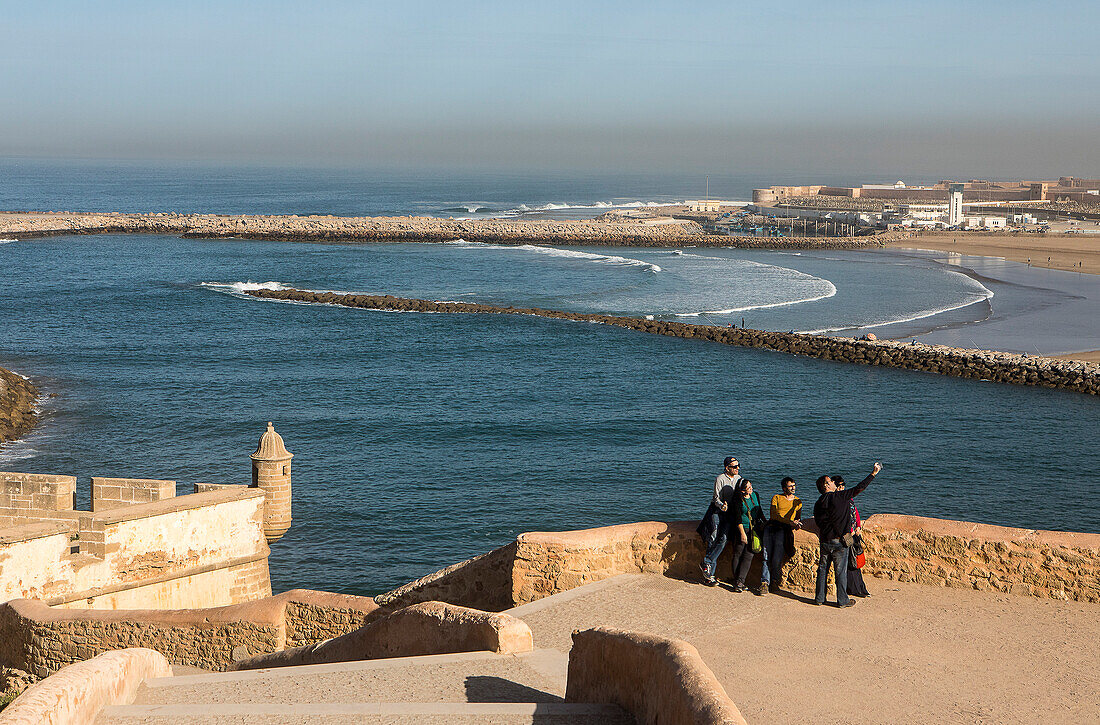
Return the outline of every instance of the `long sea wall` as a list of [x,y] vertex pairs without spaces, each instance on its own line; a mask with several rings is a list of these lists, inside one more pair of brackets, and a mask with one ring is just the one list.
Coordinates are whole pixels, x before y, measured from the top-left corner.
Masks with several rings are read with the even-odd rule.
[[708,340],[724,344],[765,349],[841,362],[891,367],[1006,383],[1063,389],[1100,396],[1100,364],[1049,359],[1016,354],[883,340],[868,340],[732,328],[606,315],[575,313],[535,308],[521,308],[380,296],[313,292],[304,290],[261,290],[247,292],[258,298],[326,304],[369,309],[445,313],[516,314],[613,325],[650,333],[676,337]]
[[65,235],[116,233],[123,234],[167,234],[193,238],[237,238],[280,241],[387,242],[438,242],[462,239],[467,241],[501,244],[545,243],[549,244],[653,247],[693,246],[763,248],[878,248],[894,238],[890,236],[827,238],[783,238],[733,237],[707,234],[699,224],[689,220],[666,221],[621,219],[569,220],[505,220],[495,219],[461,220],[424,217],[384,217],[280,216],[191,214],[52,213],[0,212],[0,236],[19,239]]

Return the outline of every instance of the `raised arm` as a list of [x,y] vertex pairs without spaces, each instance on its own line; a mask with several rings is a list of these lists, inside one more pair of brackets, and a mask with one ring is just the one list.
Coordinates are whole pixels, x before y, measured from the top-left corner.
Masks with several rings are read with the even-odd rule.
[[862,481],[858,485],[851,489],[840,493],[848,494],[843,498],[850,499],[854,497],[864,490],[874,479],[877,474],[881,471],[882,467],[881,463],[876,462],[873,467],[872,472]]

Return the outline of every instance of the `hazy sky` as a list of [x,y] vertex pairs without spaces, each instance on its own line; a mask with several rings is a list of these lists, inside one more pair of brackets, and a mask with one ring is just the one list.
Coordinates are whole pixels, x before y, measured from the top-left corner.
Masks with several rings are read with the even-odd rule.
[[223,159],[392,166],[614,169],[676,171],[786,169],[972,176],[1100,175],[1100,2],[952,2],[551,2],[176,2],[5,2],[0,23],[0,156]]

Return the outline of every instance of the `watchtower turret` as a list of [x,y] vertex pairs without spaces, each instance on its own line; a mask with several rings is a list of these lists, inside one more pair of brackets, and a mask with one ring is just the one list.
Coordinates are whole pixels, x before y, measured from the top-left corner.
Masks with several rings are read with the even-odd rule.
[[282,437],[274,430],[272,422],[268,422],[267,429],[260,437],[257,449],[251,456],[252,462],[252,480],[251,487],[257,487],[265,491],[264,520],[264,533],[269,544],[274,543],[288,530],[291,524],[291,460],[293,455],[286,450]]

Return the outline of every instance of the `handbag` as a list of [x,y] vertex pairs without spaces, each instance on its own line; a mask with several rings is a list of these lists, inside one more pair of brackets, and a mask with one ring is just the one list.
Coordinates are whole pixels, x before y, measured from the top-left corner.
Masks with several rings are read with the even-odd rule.
[[759,534],[758,534],[754,528],[750,533],[749,540],[750,551],[755,554],[762,552],[762,540]]
[[851,547],[850,556],[849,560],[851,564],[850,568],[861,569],[865,564],[865,554],[862,537],[859,535],[854,535],[854,542]]

